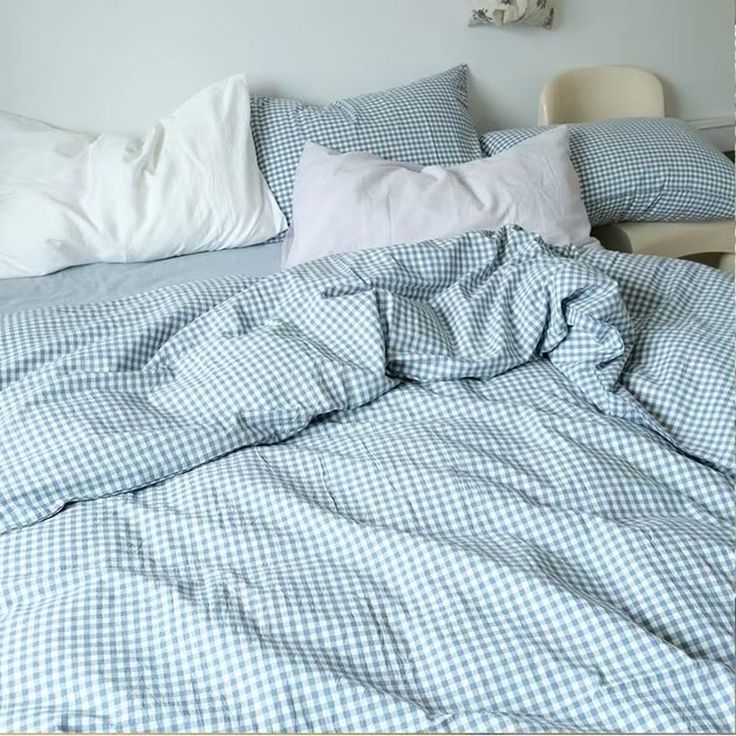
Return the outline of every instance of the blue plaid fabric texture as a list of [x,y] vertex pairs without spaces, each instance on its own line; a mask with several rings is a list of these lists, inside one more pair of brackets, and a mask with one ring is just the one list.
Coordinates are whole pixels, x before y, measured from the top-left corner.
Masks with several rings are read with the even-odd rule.
[[436,731],[724,732],[733,728],[734,417],[732,280],[703,265],[575,247],[557,250],[514,227],[500,231],[332,257],[259,280],[234,277],[175,286],[109,303],[17,313],[0,317],[0,415],[2,422],[0,573],[0,731]]
[[[734,218],[735,195],[735,165],[685,122],[674,119],[648,118],[633,118],[591,123],[570,124],[570,155],[580,180],[583,199],[592,225],[632,221],[696,221]],[[484,155],[493,156],[547,129],[540,126],[488,132],[480,138]]]
[[339,101],[320,107],[308,105],[297,100],[254,96],[251,101],[251,125],[259,166],[279,206],[287,219],[291,221],[293,185],[297,167],[305,142],[312,141],[343,152],[364,151],[392,160],[423,165],[451,165],[463,163],[482,156],[477,134],[468,112],[467,66],[461,65],[439,74],[398,88]]

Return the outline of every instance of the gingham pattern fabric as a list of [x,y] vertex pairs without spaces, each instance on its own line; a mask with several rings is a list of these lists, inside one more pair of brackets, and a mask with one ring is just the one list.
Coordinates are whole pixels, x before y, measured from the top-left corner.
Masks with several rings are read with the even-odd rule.
[[259,166],[282,212],[291,222],[293,185],[297,167],[305,142],[312,141],[341,152],[364,151],[392,160],[423,165],[454,165],[481,158],[481,151],[477,134],[468,113],[467,66],[461,65],[442,73],[398,88],[338,101],[322,107],[311,106],[296,100],[254,96],[251,101],[251,125]]
[[[592,123],[570,124],[570,155],[580,180],[582,195],[592,226],[631,221],[694,221],[734,218],[735,192],[735,165],[685,122],[674,119],[648,118],[631,118]],[[495,155],[547,129],[539,126],[488,132],[479,139],[485,156]]]
[[[733,728],[733,355],[732,285],[725,275],[698,264],[579,248],[557,252],[515,228],[334,257],[256,281],[235,277],[176,286],[111,303],[14,314],[1,319],[3,417],[57,403],[45,415],[51,430],[32,422],[44,441],[26,437],[28,452],[57,469],[42,482],[31,473],[0,485],[4,513],[18,498],[18,483],[37,496],[62,487],[84,498],[122,489],[104,486],[107,477],[139,479],[141,466],[163,477],[139,490],[71,504],[47,519],[0,535],[0,731],[446,731],[723,732]],[[238,432],[248,446],[217,457],[229,432]],[[4,453],[16,470],[34,465]],[[183,457],[201,462],[184,473]]]

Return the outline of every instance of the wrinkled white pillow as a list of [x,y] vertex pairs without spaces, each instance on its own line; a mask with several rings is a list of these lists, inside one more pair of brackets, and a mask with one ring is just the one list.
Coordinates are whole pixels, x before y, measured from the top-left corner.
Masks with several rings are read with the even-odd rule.
[[522,143],[499,155],[445,168],[437,166],[422,167],[387,161],[366,153],[338,153],[313,143],[306,144],[299,164],[294,187],[292,228],[287,239],[284,264],[290,266],[331,254],[454,235],[477,229],[496,229],[507,224],[517,224],[540,235],[551,244],[584,243],[590,241],[590,226],[580,192],[577,176],[569,157],[567,127],[561,126]]
[[239,74],[205,88],[170,115],[157,121],[140,139],[111,134],[92,135],[63,131],[37,121],[0,113],[0,278],[40,275],[74,265],[99,261],[116,262],[153,260],[186,253],[255,244],[277,235],[287,224],[257,166],[250,128],[250,102],[246,77]]

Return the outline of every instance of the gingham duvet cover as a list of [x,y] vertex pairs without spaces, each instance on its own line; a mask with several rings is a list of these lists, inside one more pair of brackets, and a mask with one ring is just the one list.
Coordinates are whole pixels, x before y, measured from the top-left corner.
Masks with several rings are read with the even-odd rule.
[[0,331],[0,731],[721,731],[733,728],[733,455],[734,451],[732,282],[723,274],[699,265],[584,248],[552,249],[534,236],[515,228],[323,259],[259,280],[232,277],[175,286],[105,304],[54,308],[2,316]]

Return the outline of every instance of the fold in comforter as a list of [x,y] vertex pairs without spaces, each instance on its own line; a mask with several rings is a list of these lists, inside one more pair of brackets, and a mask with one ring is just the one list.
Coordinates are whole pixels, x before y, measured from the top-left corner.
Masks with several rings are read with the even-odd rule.
[[0,730],[274,731],[723,730],[733,721],[732,509],[733,493],[732,325],[722,318],[730,307],[729,279],[702,266],[581,249],[556,250],[517,228],[331,258],[256,281],[236,277],[173,287],[106,304],[35,311],[3,317],[0,349]]

